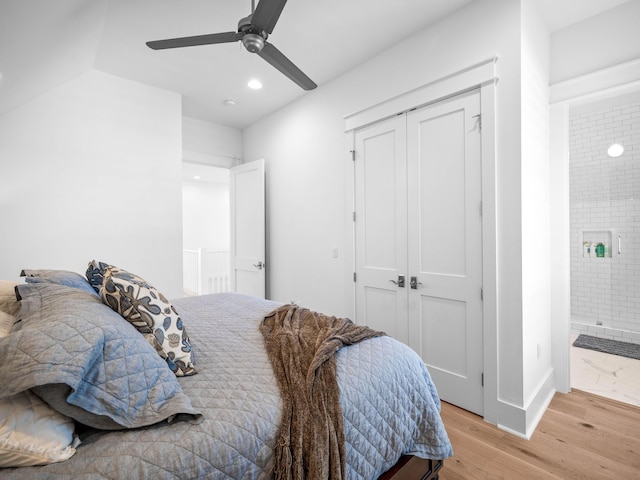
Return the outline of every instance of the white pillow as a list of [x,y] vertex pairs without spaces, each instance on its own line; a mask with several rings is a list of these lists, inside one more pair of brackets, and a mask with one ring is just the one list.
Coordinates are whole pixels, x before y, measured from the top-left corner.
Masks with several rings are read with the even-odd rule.
[[0,311],[13,315],[17,315],[20,308],[20,304],[16,297],[14,288],[18,283],[5,280],[0,280]]
[[7,336],[11,331],[13,325],[16,319],[13,315],[0,311],[0,338]]
[[[68,459],[76,452],[75,448],[80,442],[78,438],[74,433],[74,424],[71,419],[59,413],[30,391],[26,391],[12,396],[0,399],[0,467],[14,467],[40,465],[58,462]],[[7,336],[16,318],[0,311],[0,338]]]
[[72,420],[55,411],[37,396],[29,391],[26,391],[0,400],[0,467],[13,467],[39,465],[58,462],[68,459],[75,453],[79,440],[74,434],[74,424]]

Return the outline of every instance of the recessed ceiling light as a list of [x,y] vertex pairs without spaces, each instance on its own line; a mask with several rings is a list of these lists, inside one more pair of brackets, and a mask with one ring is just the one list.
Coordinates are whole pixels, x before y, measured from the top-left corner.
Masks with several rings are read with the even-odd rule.
[[193,178],[196,180],[199,180],[201,177],[197,175],[196,174]]
[[228,106],[232,106],[236,105],[236,100],[234,99],[225,99],[223,103]]
[[618,157],[622,155],[624,151],[624,147],[620,144],[614,143],[616,144],[612,144],[608,149],[607,152],[609,156],[614,158]]
[[253,79],[248,82],[248,87],[252,89],[260,89],[262,88],[262,84],[259,80],[255,79]]

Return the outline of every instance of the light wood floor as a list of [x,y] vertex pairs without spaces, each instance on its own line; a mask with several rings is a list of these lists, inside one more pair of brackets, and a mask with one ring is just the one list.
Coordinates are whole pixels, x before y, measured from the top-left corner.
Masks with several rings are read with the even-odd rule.
[[446,403],[442,402],[442,417],[454,449],[454,456],[446,460],[440,474],[440,480],[483,479],[527,480],[538,479],[633,480],[640,479],[640,408],[577,390],[567,394],[557,393],[530,440],[523,440],[483,421],[480,417]]

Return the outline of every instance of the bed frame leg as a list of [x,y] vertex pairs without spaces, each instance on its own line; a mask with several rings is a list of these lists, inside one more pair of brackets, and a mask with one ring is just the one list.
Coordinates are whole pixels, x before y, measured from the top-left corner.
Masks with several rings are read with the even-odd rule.
[[378,480],[439,480],[439,472],[443,465],[443,460],[438,460],[422,459],[418,457],[410,456],[403,456],[394,467],[381,476]]

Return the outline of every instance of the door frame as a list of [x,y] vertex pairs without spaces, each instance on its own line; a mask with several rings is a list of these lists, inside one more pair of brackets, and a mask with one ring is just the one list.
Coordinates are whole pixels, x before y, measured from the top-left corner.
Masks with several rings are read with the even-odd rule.
[[550,86],[550,176],[551,182],[550,203],[553,207],[550,213],[550,243],[561,248],[551,248],[551,263],[554,267],[554,274],[551,279],[551,314],[552,362],[555,373],[555,389],[565,394],[571,390],[570,371],[570,333],[571,329],[570,284],[570,247],[569,158],[569,115],[571,107],[604,99],[610,97],[640,91],[640,59],[634,60],[557,83]]
[[354,144],[356,129],[404,112],[438,102],[473,89],[479,89],[481,106],[482,177],[483,231],[482,235],[483,249],[482,257],[483,269],[483,350],[484,372],[484,419],[496,425],[498,414],[498,363],[497,334],[497,233],[496,210],[496,177],[495,92],[498,79],[496,72],[497,57],[492,57],[469,67],[377,104],[345,117],[345,157],[346,199],[351,208],[345,211],[346,234],[345,245],[351,245],[345,260],[346,292],[348,315],[357,322],[355,315],[355,286],[353,280],[355,269],[355,227],[353,219],[355,208],[355,180],[352,149]]

